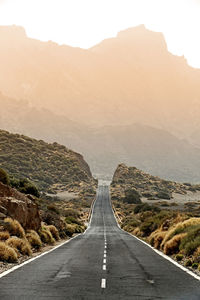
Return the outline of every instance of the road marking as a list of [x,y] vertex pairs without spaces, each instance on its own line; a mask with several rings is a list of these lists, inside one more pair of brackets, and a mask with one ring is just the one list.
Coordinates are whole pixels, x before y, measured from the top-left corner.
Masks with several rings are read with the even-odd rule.
[[105,249],[107,249],[107,246],[105,244]]
[[106,254],[104,254],[104,258],[106,258]]
[[106,265],[104,264],[103,266],[103,270],[106,270]]
[[106,259],[103,259],[103,264],[106,264]]
[[107,250],[104,250],[104,254],[108,253],[107,252]]
[[102,279],[101,282],[101,288],[106,288],[106,279]]

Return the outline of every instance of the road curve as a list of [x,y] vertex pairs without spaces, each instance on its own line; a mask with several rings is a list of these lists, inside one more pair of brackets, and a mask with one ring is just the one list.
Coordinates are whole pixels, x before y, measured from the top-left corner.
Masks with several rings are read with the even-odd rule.
[[195,300],[200,299],[200,282],[156,253],[150,248],[120,229],[118,227],[111,208],[109,197],[109,186],[99,186],[97,194],[97,199],[95,203],[90,226],[85,233],[78,236],[59,248],[29,263],[0,279],[0,299],[18,299],[81,299],[86,300],[111,299],[115,300],[120,299],[124,300],[129,299],[144,299]]

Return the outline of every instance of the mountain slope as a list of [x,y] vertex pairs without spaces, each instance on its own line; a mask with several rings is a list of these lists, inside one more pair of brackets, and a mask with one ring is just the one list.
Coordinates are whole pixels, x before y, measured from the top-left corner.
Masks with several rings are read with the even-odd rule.
[[89,167],[81,155],[68,149],[64,146],[57,144],[58,143],[48,144],[41,140],[35,140],[25,136],[17,134],[12,134],[8,132],[0,130],[0,166],[9,172],[9,174],[15,178],[27,178],[36,183],[39,188],[46,191],[49,188],[62,188],[67,189],[80,187],[84,183],[90,185],[94,185],[95,183],[90,171]]
[[200,182],[200,150],[189,144],[186,140],[180,139],[164,130],[139,124],[126,125],[122,126],[105,126],[97,128],[91,127],[69,120],[67,117],[58,115],[46,109],[37,109],[31,106],[26,101],[19,101],[4,96],[0,93],[0,128],[7,130],[24,134],[37,139],[41,139],[51,143],[55,141],[83,154],[90,166],[93,173],[105,176],[106,175],[112,176],[117,165],[122,162],[132,165],[158,176],[168,179],[185,182],[185,181]]

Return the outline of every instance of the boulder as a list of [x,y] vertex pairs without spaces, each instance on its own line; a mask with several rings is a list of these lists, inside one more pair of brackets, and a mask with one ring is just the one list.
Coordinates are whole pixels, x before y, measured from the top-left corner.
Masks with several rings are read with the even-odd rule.
[[29,229],[38,230],[40,227],[41,223],[41,219],[39,214],[39,210],[37,205],[32,198],[32,200],[25,195],[10,187],[1,183],[0,184],[0,207],[2,207],[5,209],[6,215],[12,218],[17,220],[22,225],[24,229]]

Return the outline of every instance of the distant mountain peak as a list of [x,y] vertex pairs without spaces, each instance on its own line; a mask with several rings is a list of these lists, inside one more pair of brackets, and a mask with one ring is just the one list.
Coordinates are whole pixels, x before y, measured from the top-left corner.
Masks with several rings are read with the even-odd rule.
[[21,26],[13,25],[9,26],[0,26],[0,35],[1,39],[5,39],[8,40],[9,38],[17,40],[26,38],[27,36],[25,29]]

